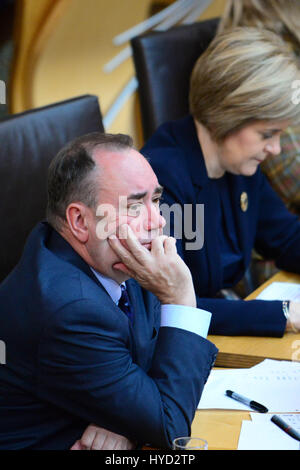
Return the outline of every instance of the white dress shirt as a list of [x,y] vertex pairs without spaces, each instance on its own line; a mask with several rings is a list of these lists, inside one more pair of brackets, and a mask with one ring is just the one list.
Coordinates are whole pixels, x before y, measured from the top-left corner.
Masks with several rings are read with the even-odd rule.
[[[211,313],[205,310],[182,305],[166,304],[161,306],[161,327],[171,327],[180,328],[194,333],[206,338],[207,336],[211,318]],[[92,271],[102,285],[115,303],[118,304],[121,297],[121,286],[114,280],[104,276],[100,273],[92,268],[91,269]]]

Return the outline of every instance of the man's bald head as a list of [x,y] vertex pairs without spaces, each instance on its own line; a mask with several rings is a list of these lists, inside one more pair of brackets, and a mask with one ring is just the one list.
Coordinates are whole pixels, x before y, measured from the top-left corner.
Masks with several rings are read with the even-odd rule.
[[119,134],[107,134],[98,132],[94,132],[78,138],[74,140],[61,149],[51,163],[48,172],[48,197],[47,220],[56,230],[60,231],[63,223],[66,221],[66,209],[71,202],[80,201],[92,209],[96,209],[99,191],[99,158],[96,163],[93,157],[95,151],[102,153],[101,151],[116,152],[122,152],[133,148],[133,142],[130,136]]

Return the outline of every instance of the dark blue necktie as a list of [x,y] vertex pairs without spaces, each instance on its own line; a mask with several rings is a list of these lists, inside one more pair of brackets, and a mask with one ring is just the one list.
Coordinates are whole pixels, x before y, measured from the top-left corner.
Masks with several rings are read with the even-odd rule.
[[134,317],[133,312],[130,301],[127,291],[126,287],[122,284],[120,285],[122,293],[122,294],[120,299],[118,303],[119,308],[127,315],[131,323],[133,323],[133,319]]

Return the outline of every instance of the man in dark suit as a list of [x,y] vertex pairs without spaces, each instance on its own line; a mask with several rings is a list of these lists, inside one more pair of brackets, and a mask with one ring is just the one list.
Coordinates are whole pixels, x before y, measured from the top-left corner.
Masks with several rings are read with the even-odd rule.
[[128,136],[93,133],[75,140],[59,152],[49,168],[48,191],[49,197],[47,222],[38,224],[29,237],[20,262],[0,287],[0,335],[6,346],[6,364],[0,367],[0,449],[34,449],[131,448],[135,445],[147,443],[157,447],[170,447],[173,439],[181,435],[187,435],[205,383],[218,351],[206,338],[211,313],[197,309],[191,274],[177,253],[174,239],[161,235],[164,221],[159,212],[159,202],[162,190],[150,165],[133,147]]

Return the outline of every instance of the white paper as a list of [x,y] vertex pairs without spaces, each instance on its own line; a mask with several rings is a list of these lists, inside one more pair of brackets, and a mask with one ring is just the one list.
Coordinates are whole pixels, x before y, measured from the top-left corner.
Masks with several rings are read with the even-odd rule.
[[270,420],[271,415],[268,420],[261,422],[243,421],[240,434],[238,446],[238,450],[299,450],[299,442],[291,437],[272,422]]
[[300,363],[285,361],[267,360],[257,366],[247,369],[236,369],[218,370],[216,369],[212,371],[206,384],[199,404],[197,409],[218,409],[247,410],[252,411],[251,408],[225,395],[226,390],[228,389],[260,403],[268,408],[269,412],[274,413],[300,412]]
[[300,367],[300,362],[283,360],[265,359],[263,361],[259,363],[252,367],[251,366],[251,371],[255,370],[256,372],[260,369],[267,371],[278,370],[282,371],[293,370],[298,370]]
[[[287,414],[285,413],[280,413],[282,414],[278,414],[284,421],[294,429],[300,433],[300,414],[291,413]],[[270,421],[273,426],[277,426],[271,421],[272,416],[275,414],[271,413],[264,414],[258,413],[253,413],[251,412],[250,414],[252,422],[258,424],[263,424]]]
[[262,300],[281,300],[300,301],[300,284],[295,283],[281,282],[273,282],[262,291],[255,299]]
[[236,382],[237,376],[239,380],[246,380],[248,369],[239,369],[217,370],[217,369],[211,371],[210,375],[206,384],[199,404],[197,409],[220,409],[243,410],[252,410],[245,405],[237,401],[232,399],[224,394],[227,389],[236,391],[233,387]]

